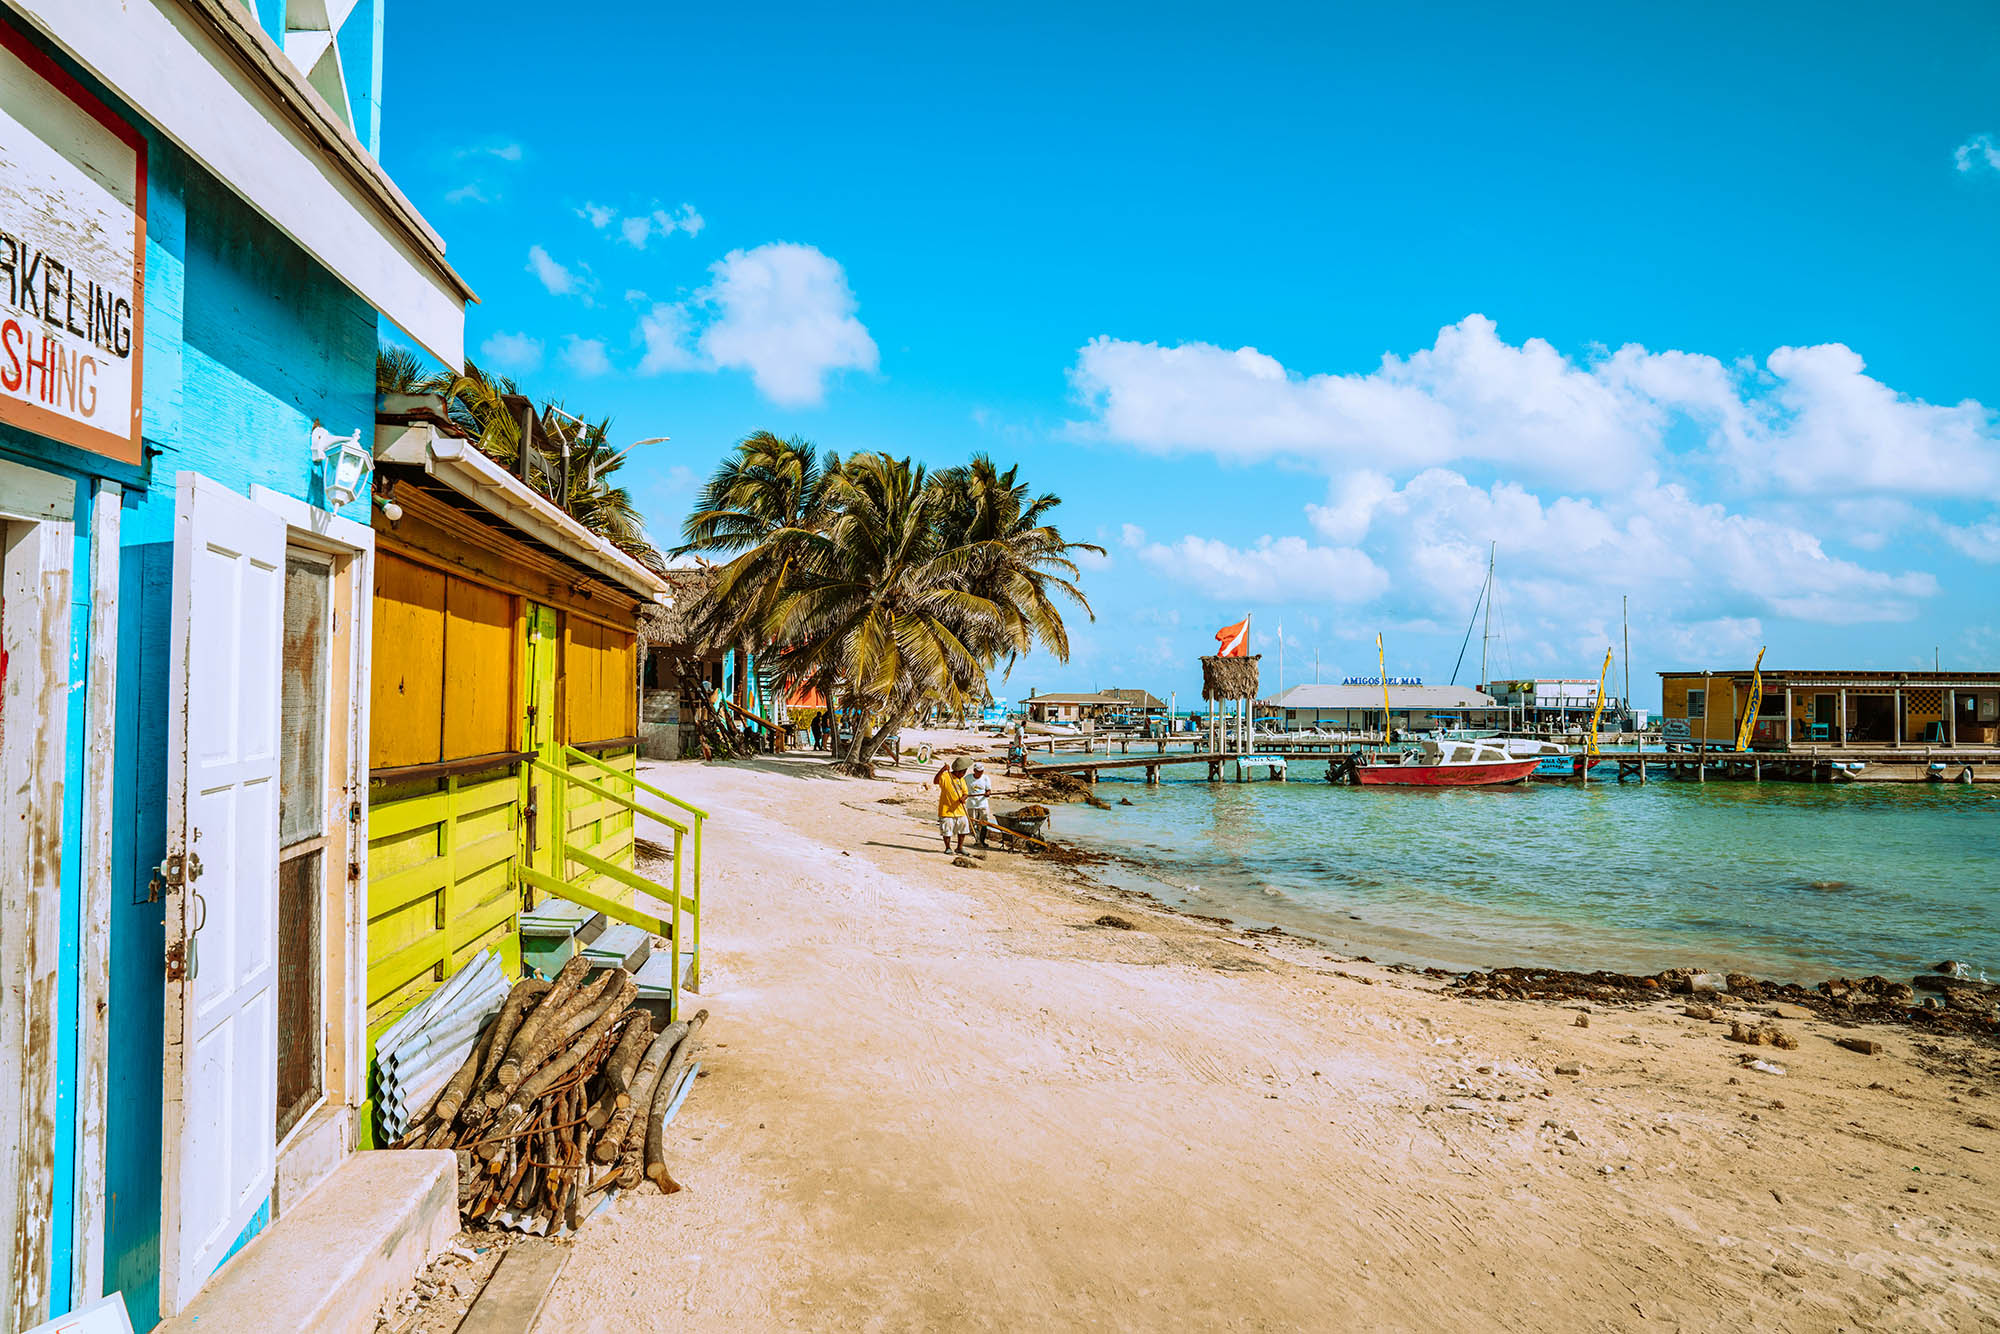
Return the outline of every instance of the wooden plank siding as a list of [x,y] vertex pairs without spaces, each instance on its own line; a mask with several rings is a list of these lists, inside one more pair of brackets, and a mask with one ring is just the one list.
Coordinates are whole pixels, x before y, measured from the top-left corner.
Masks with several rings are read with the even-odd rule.
[[636,635],[575,615],[566,617],[563,638],[562,694],[564,737],[571,745],[635,736],[637,727]]
[[446,576],[438,571],[380,552],[376,561],[371,672],[371,768],[386,768],[438,760],[442,746],[442,705]]
[[376,788],[371,808],[367,1019],[370,1038],[482,949],[496,949],[509,969],[518,968],[520,897],[510,871],[520,847],[520,779],[517,767],[509,766],[485,773]]
[[456,576],[447,578],[443,672],[446,687],[443,698],[443,759],[488,754],[513,749],[514,726],[517,721],[515,651],[521,639],[521,610],[512,596]]

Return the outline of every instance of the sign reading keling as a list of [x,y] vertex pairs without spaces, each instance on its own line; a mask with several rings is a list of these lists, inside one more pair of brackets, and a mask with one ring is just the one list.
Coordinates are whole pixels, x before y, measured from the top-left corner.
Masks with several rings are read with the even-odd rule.
[[6,23],[0,21],[0,422],[134,465],[139,464],[145,220],[145,144],[139,135]]

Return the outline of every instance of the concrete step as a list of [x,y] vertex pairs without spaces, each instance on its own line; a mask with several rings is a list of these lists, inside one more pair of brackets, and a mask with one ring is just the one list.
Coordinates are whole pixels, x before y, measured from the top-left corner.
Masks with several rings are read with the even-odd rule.
[[159,1334],[187,1334],[280,1328],[305,1334],[372,1334],[383,1302],[405,1291],[458,1230],[456,1159],[451,1150],[386,1150],[355,1153],[229,1261],[182,1314],[158,1327]]

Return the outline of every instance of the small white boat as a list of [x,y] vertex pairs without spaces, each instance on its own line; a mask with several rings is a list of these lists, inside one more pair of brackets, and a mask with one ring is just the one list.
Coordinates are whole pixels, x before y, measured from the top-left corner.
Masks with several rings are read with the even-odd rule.
[[1504,744],[1492,740],[1440,742],[1426,739],[1418,749],[1409,751],[1394,759],[1380,759],[1355,766],[1356,781],[1363,785],[1426,786],[1484,786],[1524,782],[1540,761],[1538,757],[1512,755]]

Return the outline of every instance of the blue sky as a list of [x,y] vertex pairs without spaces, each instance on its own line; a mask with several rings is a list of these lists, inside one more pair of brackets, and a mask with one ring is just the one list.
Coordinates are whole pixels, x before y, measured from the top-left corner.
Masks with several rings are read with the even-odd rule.
[[1213,630],[1251,610],[1269,689],[1282,622],[1288,682],[1372,670],[1378,629],[1397,673],[1448,679],[1495,540],[1505,635],[1491,674],[1592,676],[1631,596],[1634,695],[1654,701],[1659,668],[1740,665],[1766,643],[1771,665],[2000,667],[2000,376],[1991,321],[2000,304],[2000,12],[1988,6],[1691,5],[1619,16],[1598,5],[1507,14],[1495,7],[1010,6],[1005,18],[900,7],[492,6],[476,56],[448,44],[450,21],[405,0],[388,11],[382,156],[482,298],[467,320],[472,354],[588,414],[614,416],[614,438],[674,437],[635,456],[633,487],[660,538],[672,538],[699,476],[753,428],[946,464],[983,449],[1064,496],[1065,530],[1109,550],[1085,571],[1096,622],[1076,621],[1073,661],[1025,660],[998,693],[1136,684],[1189,698]]

